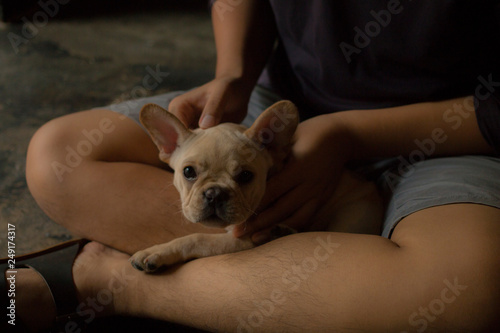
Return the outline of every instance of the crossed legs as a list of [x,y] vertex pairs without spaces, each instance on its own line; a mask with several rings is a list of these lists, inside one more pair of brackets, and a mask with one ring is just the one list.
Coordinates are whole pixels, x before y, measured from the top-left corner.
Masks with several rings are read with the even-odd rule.
[[69,115],[52,121],[43,126],[34,136],[29,146],[27,160],[27,181],[34,198],[47,215],[76,235],[98,241],[130,254],[155,244],[163,243],[175,238],[195,232],[220,232],[220,231],[193,224],[183,219],[178,193],[172,184],[172,173],[166,170],[167,166],[158,159],[158,151],[144,130],[130,119],[111,111],[101,110],[92,110]]
[[[249,251],[196,260],[157,275],[148,275],[133,269],[127,261],[128,256],[93,243],[79,257],[74,268],[75,280],[82,300],[97,296],[100,290],[110,289],[110,282],[120,273],[122,284],[113,283],[113,302],[109,308],[110,313],[152,317],[220,331],[353,331],[413,331],[454,330],[485,331],[493,325],[500,308],[499,264],[500,246],[500,210],[485,206],[469,204],[457,204],[426,209],[408,216],[396,228],[391,240],[376,236],[330,233],[303,233],[283,238]],[[183,222],[176,192],[171,185],[171,175],[158,160],[156,150],[143,130],[130,120],[108,111],[89,111],[58,119],[44,126],[35,136],[29,148],[27,171],[28,182],[34,197],[47,214],[77,235],[95,240],[128,253],[190,233],[209,230]],[[80,154],[81,163],[66,164],[71,170],[58,174],[54,162],[65,163],[71,148]],[[94,145],[87,133],[100,128],[102,141],[95,131]],[[92,279],[84,278],[89,269],[95,273]]]

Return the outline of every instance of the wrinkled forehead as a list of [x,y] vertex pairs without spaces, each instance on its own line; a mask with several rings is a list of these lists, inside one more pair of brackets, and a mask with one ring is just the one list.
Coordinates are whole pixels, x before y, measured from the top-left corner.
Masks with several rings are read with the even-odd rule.
[[[233,124],[223,124],[216,127],[204,130],[196,130],[195,133],[185,145],[182,150],[182,164],[191,163],[196,163],[205,168],[221,168],[230,171],[243,165],[252,165],[265,163],[267,160],[258,145],[243,134],[245,127]],[[258,167],[266,167],[262,165]]]

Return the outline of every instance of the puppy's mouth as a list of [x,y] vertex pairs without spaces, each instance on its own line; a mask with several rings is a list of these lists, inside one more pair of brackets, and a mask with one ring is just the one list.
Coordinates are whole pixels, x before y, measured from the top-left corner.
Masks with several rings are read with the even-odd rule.
[[211,207],[206,207],[203,210],[194,216],[192,216],[191,222],[195,223],[199,223],[205,226],[210,227],[223,228],[243,222],[246,218],[239,213],[233,212],[232,213],[225,209],[219,209]]
[[213,214],[197,222],[205,226],[209,227],[224,228],[232,224],[234,224],[229,221],[226,221],[221,218],[215,214]]
[[233,192],[226,189],[224,190],[215,187],[211,187],[203,192],[203,194],[194,197],[194,201],[190,200],[188,204],[183,205],[183,211],[186,218],[194,223],[199,223],[205,226],[210,227],[223,228],[243,222],[249,217],[252,210],[248,208],[246,204]]
[[224,212],[218,212],[215,210],[210,214],[203,214],[197,222],[205,226],[210,227],[224,228],[230,225],[237,224],[241,222],[240,219],[236,219],[229,216]]

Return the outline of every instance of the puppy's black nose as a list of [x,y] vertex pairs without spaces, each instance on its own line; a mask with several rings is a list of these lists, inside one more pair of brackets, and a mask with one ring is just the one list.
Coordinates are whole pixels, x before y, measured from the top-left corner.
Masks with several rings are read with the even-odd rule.
[[228,199],[228,194],[224,190],[219,187],[211,187],[204,192],[204,196],[206,201],[208,204],[212,204],[220,202],[222,202]]

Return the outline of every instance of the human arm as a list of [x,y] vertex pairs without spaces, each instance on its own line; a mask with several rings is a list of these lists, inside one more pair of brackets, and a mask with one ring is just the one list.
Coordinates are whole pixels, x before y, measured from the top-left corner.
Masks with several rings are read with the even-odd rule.
[[[354,149],[350,153],[349,159],[376,158],[390,157],[400,155],[409,156],[417,150],[421,150],[426,155],[425,159],[440,156],[448,156],[470,154],[490,154],[495,151],[489,146],[480,132],[475,113],[473,97],[468,97],[436,102],[422,103],[377,110],[369,110],[342,112],[331,118],[330,125],[335,121],[340,122],[339,126],[345,127],[345,131],[349,137],[347,140]],[[428,149],[423,148],[427,142]]]
[[276,36],[273,14],[266,1],[248,0],[239,2],[222,0],[213,2],[212,11],[212,18],[217,56],[215,76],[213,80],[174,99],[168,108],[187,125],[194,126],[198,123],[201,128],[207,128],[215,125],[222,121],[240,122],[244,118],[251,92],[272,50]]
[[318,116],[301,123],[298,129],[291,159],[282,172],[270,179],[260,214],[234,230],[234,235],[250,234],[278,223],[283,223],[297,229],[305,229],[317,210],[334,191],[342,170],[347,162],[354,160],[391,157],[400,155],[416,162],[420,158],[426,159],[438,156],[445,156],[469,154],[491,154],[494,150],[486,142],[478,126],[472,96],[437,102],[422,103],[375,110],[353,110]]

